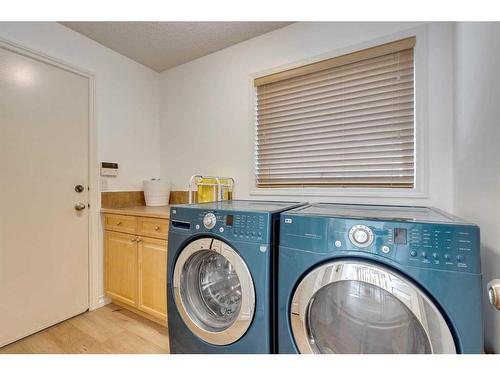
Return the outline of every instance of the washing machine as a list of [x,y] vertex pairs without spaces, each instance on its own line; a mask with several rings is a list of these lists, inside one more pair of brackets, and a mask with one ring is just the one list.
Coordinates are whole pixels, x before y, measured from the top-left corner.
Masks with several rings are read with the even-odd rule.
[[282,214],[279,252],[278,317],[278,344],[280,353],[481,353],[483,346],[483,330],[481,312],[481,281],[479,228],[434,208],[365,205],[311,204]]
[[280,212],[296,207],[299,203],[232,200],[209,203],[175,206],[171,207],[168,243],[167,288],[169,341],[171,353],[275,353],[275,307],[274,282],[275,254],[277,250]]

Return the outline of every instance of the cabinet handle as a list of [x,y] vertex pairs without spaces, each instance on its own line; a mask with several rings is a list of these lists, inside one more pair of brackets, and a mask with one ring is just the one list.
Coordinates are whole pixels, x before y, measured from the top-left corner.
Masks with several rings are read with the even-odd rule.
[[155,231],[159,231],[160,230],[160,226],[156,225],[155,230]]
[[117,226],[123,225],[122,224],[122,223],[120,220],[118,223],[117,221]]
[[132,238],[131,240],[132,242],[136,242],[139,240],[136,238]]
[[137,238],[136,241],[138,242],[142,242],[142,239],[141,238]]

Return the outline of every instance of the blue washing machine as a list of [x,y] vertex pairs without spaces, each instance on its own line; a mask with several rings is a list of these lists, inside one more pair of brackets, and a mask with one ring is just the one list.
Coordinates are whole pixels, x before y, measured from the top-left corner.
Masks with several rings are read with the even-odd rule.
[[479,228],[433,208],[365,205],[311,204],[282,214],[279,252],[278,325],[279,353],[481,353],[483,346],[483,330],[481,312],[481,281]]
[[280,212],[297,207],[297,203],[286,202],[233,201],[176,206],[171,207],[168,249],[168,270],[167,287],[169,336],[171,353],[275,353],[275,310],[274,281],[275,254],[278,244],[279,218]]

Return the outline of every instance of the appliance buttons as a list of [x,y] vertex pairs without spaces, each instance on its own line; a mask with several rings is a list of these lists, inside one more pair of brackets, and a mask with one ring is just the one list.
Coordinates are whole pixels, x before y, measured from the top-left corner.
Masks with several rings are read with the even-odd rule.
[[427,253],[426,252],[422,252],[421,256],[424,258],[427,258]]
[[224,228],[222,227],[220,227],[219,230],[220,233],[223,233],[224,232]]
[[356,225],[350,228],[348,235],[350,240],[355,246],[363,248],[371,245],[373,241],[374,237],[372,230],[368,227],[364,225]]
[[389,247],[384,245],[381,249],[384,254],[386,254],[390,252],[390,248]]
[[413,250],[411,251],[410,252],[410,256],[412,257],[416,257],[418,255],[417,252],[418,251]]
[[462,262],[464,260],[464,256],[462,255],[458,255],[457,254],[456,259],[458,262]]
[[358,230],[354,232],[353,236],[357,243],[365,243],[368,239],[368,234],[366,231],[362,230]]
[[335,247],[336,247],[338,248],[342,246],[342,242],[338,240],[337,239],[334,243]]
[[433,253],[432,256],[434,259],[438,259],[438,253]]
[[210,229],[214,228],[214,227],[216,223],[216,218],[214,214],[212,213],[208,213],[204,216],[203,221],[203,223],[205,227],[205,228]]

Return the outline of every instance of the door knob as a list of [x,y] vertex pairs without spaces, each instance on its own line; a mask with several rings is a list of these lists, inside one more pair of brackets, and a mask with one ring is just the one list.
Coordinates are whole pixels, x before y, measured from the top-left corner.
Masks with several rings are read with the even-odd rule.
[[81,202],[80,202],[76,204],[75,205],[75,210],[80,211],[85,209],[86,208],[86,204],[85,204]]
[[487,288],[489,301],[492,305],[498,309],[500,309],[500,279],[493,279],[488,283]]
[[84,186],[80,184],[79,184],[75,186],[75,191],[78,193],[80,193],[84,191]]

